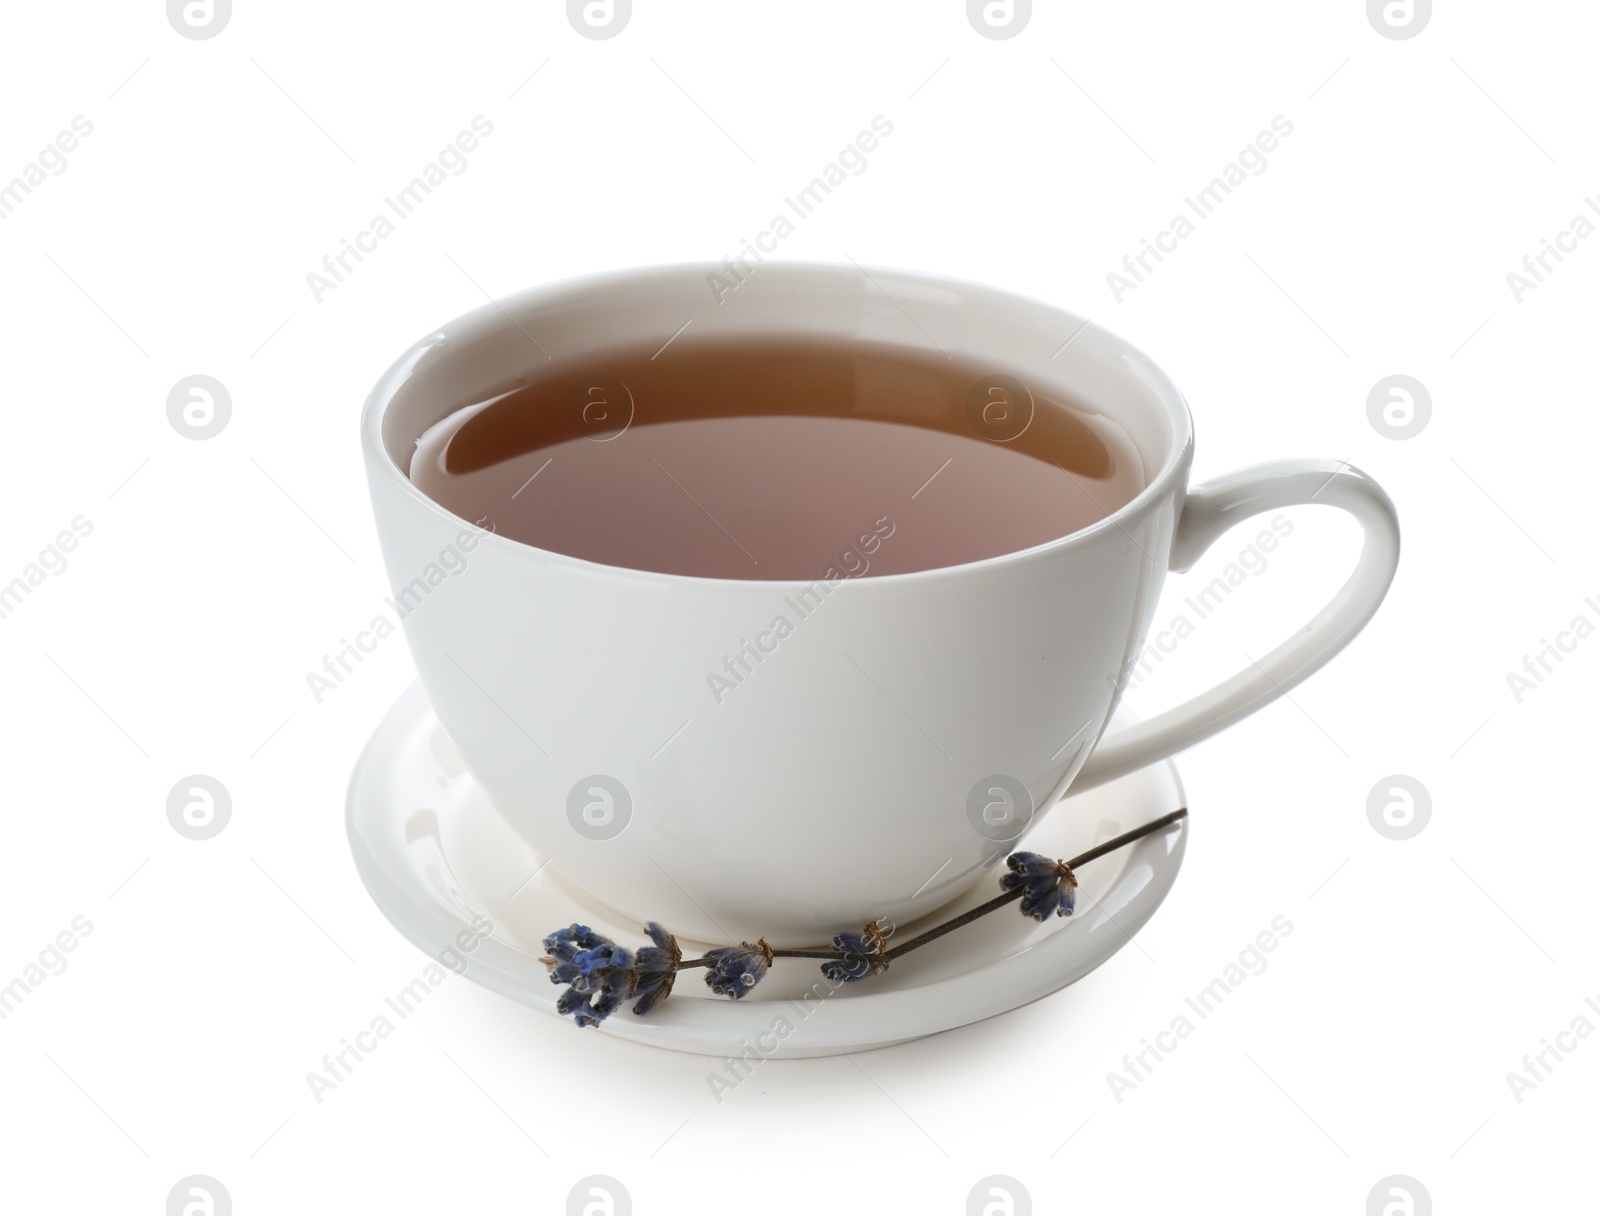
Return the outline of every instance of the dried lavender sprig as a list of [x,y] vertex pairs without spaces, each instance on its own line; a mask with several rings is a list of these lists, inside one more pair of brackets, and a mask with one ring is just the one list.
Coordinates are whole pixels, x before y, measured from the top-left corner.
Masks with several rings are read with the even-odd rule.
[[1002,894],[889,950],[878,925],[869,921],[861,931],[835,934],[832,948],[773,949],[764,941],[715,948],[699,959],[682,960],[675,938],[655,921],[645,927],[655,946],[642,948],[636,956],[583,925],[574,924],[547,937],[543,944],[551,954],[541,960],[550,970],[552,983],[571,985],[557,1002],[558,1012],[573,1014],[579,1026],[597,1026],[627,998],[637,996],[634,1012],[643,1016],[670,993],[675,972],[692,967],[710,967],[705,981],[714,993],[740,1000],[765,974],[775,957],[824,959],[823,974],[833,981],[852,982],[885,972],[890,961],[1018,899],[1024,913],[1038,920],[1071,915],[1077,883],[1074,869],[1187,817],[1183,807],[1065,861],[1024,851],[1008,855]]

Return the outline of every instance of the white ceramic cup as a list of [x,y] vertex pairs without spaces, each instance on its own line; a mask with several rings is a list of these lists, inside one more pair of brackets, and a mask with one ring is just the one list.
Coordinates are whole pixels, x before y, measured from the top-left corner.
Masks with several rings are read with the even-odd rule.
[[[1338,652],[1373,615],[1396,571],[1400,538],[1391,499],[1366,475],[1341,461],[1298,459],[1263,464],[1189,488],[1193,424],[1181,394],[1147,357],[1100,328],[1054,307],[981,286],[920,274],[842,266],[767,263],[731,292],[714,288],[719,265],[688,265],[609,274],[531,290],[464,315],[415,343],[378,382],[365,408],[361,432],[381,545],[411,650],[436,715],[502,813],[576,892],[640,922],[658,920],[689,940],[807,946],[881,916],[901,926],[958,896],[1063,794],[1120,776],[1207,737],[1283,694]],[[787,335],[899,344],[981,362],[1112,416],[1138,450],[1147,474],[1143,492],[1096,524],[1034,548],[957,566],[823,583],[690,577],[606,566],[477,530],[421,493],[405,475],[416,437],[452,410],[509,388],[552,360],[600,366],[607,348],[660,347],[689,324],[695,336]],[[1279,646],[1212,690],[1108,739],[1100,737],[1143,644],[1167,570],[1185,571],[1223,532],[1257,514],[1313,502],[1349,511],[1366,533],[1356,569],[1325,608]],[[819,604],[731,696],[714,698],[707,677],[805,591]]]

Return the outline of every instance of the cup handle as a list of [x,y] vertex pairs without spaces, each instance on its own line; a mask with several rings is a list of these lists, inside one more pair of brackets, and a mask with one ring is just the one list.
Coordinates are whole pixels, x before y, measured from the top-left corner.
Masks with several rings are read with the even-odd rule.
[[1190,490],[1176,526],[1169,569],[1185,573],[1227,529],[1257,514],[1294,505],[1331,505],[1349,512],[1364,529],[1364,544],[1353,572],[1327,605],[1307,625],[1251,666],[1191,700],[1100,741],[1067,791],[1072,795],[1129,773],[1211,736],[1286,693],[1338,653],[1370,619],[1388,591],[1397,567],[1400,542],[1397,515],[1389,495],[1368,475],[1344,462],[1315,459],[1291,459],[1260,464],[1214,479]]

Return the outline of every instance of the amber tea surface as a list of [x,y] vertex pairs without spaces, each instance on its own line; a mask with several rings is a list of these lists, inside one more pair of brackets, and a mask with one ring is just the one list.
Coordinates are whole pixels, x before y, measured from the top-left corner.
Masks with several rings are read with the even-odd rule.
[[1083,529],[1122,507],[1145,487],[1145,473],[1132,442],[1113,424],[1000,369],[909,347],[785,339],[695,342],[687,334],[660,350],[624,350],[570,364],[553,361],[489,399],[457,405],[418,438],[408,475],[430,497],[463,518],[535,547],[614,566],[710,578],[813,580],[836,574],[873,577],[962,564],[1033,547]]

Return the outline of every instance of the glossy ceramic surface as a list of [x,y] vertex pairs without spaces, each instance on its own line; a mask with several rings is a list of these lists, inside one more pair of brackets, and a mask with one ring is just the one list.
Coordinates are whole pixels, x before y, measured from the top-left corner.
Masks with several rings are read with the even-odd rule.
[[[1188,829],[1188,820],[1082,867],[1076,915],[1039,924],[1006,907],[897,960],[887,974],[847,986],[828,983],[811,960],[780,959],[750,996],[736,1003],[710,994],[694,970],[681,975],[671,997],[645,1018],[619,1011],[597,1031],[570,1027],[571,1034],[610,1034],[649,1044],[717,1056],[820,1056],[884,1046],[990,1017],[1042,997],[1084,976],[1128,943],[1156,910],[1177,877]],[[553,1015],[559,992],[539,960],[543,935],[578,920],[632,948],[646,943],[635,920],[624,918],[561,881],[538,853],[498,815],[435,717],[420,684],[412,686],[381,723],[356,768],[349,790],[347,824],[358,871],[383,914],[422,951],[477,983]],[[1018,846],[1066,857],[1184,805],[1182,788],[1171,762],[1160,762],[1068,800],[1062,814],[1043,817]],[[966,894],[922,925],[906,924],[896,936],[907,937],[998,892],[998,863]],[[686,951],[725,941],[681,942]]]
[[[1282,694],[1340,650],[1377,608],[1398,561],[1398,532],[1389,498],[1363,473],[1335,461],[1277,461],[1190,489],[1191,419],[1177,390],[1146,356],[1078,316],[988,288],[904,272],[772,263],[719,304],[704,280],[716,267],[671,267],[602,276],[516,295],[454,321],[414,345],[374,389],[362,426],[380,540],[409,643],[430,701],[471,771],[522,836],[570,883],[639,918],[652,916],[704,937],[723,930],[788,946],[878,914],[907,924],[963,893],[992,861],[994,838],[977,822],[1006,788],[1022,822],[1052,809],[1069,783],[1082,790],[1190,745]],[[545,357],[602,365],[607,346],[666,342],[689,323],[689,336],[786,333],[926,345],[988,363],[1113,416],[1141,455],[1150,483],[1132,502],[1094,525],[1042,546],[960,566],[823,583],[696,578],[610,567],[475,531],[417,491],[402,470],[415,436],[458,404],[505,391]],[[1099,742],[1148,630],[1168,568],[1185,569],[1229,527],[1261,512],[1314,501],[1348,510],[1367,532],[1352,578],[1310,624],[1222,685],[1113,739]],[[709,679],[745,641],[769,633],[780,616],[793,630],[723,697]]]

